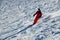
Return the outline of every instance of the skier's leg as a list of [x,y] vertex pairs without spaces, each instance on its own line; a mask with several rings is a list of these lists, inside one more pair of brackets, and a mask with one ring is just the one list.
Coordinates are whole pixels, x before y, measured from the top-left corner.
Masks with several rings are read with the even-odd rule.
[[34,21],[33,25],[34,24],[36,24],[37,23],[39,18],[35,18]]

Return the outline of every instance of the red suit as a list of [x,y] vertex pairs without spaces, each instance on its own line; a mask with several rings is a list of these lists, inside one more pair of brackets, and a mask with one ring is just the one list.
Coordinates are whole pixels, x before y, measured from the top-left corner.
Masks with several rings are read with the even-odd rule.
[[35,20],[34,18],[34,23],[32,24],[36,24],[41,16],[42,16],[42,14],[40,10],[39,10],[33,15],[35,16],[36,14]]

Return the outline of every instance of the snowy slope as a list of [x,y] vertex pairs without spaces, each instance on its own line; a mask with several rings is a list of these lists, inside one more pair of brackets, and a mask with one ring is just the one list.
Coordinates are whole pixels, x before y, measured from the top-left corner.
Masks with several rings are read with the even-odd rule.
[[[0,0],[0,40],[60,40],[59,37],[60,39],[60,0]],[[37,10],[37,8],[40,8],[42,12],[43,15],[37,24],[32,26],[31,24],[32,24],[35,17],[33,17],[33,15]]]

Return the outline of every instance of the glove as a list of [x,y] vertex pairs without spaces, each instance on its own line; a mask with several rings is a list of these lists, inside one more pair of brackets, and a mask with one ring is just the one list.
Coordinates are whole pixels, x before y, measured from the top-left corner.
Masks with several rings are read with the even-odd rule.
[[35,15],[36,14],[32,15],[35,16]]
[[34,16],[38,13],[36,13],[32,16]]

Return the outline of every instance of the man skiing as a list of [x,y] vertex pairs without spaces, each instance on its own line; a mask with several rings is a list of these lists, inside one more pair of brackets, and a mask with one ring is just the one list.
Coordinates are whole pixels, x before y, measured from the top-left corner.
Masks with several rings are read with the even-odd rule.
[[40,17],[41,19],[42,13],[41,11],[38,7],[38,11],[32,16],[36,16],[35,15],[37,16],[35,17],[33,25],[37,23],[39,19]]

